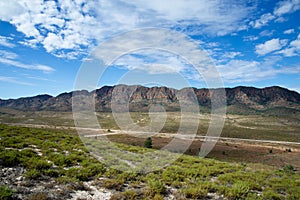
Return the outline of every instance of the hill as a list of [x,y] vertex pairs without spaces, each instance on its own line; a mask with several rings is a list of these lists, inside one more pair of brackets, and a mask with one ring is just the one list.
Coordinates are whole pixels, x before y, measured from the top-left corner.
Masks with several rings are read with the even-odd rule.
[[[148,111],[151,105],[156,104],[162,105],[168,111],[180,111],[180,105],[179,98],[182,94],[186,95],[184,98],[193,98],[193,94],[187,96],[185,90],[189,89],[196,95],[197,101],[202,111],[209,111],[211,104],[211,97],[221,89],[211,89],[203,88],[199,89],[195,88],[185,88],[178,90],[166,87],[153,87],[118,85],[116,86],[105,86],[90,92],[85,90],[79,91],[74,91],[67,93],[62,93],[55,97],[48,95],[40,95],[32,97],[26,97],[17,99],[1,100],[0,98],[0,107],[4,108],[8,108],[26,111],[72,111],[72,97],[80,95],[88,98],[93,97],[95,98],[95,105],[96,111],[111,111],[111,104],[113,95],[117,94],[119,99],[128,100],[130,111]],[[300,94],[281,87],[275,86],[259,89],[259,88],[239,86],[234,88],[225,88],[228,112],[235,113],[251,114],[259,112],[287,114],[294,113],[300,113]]]

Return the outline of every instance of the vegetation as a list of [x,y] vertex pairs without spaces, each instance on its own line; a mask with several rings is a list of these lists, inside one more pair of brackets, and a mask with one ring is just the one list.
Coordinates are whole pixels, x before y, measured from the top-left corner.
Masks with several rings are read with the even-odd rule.
[[[105,155],[107,160],[111,160],[111,163],[108,162],[102,163],[90,155],[87,148],[83,145],[79,137],[71,132],[54,130],[27,128],[9,126],[0,124],[0,163],[2,167],[12,167],[17,166],[25,168],[24,177],[28,180],[54,180],[56,185],[67,184],[68,188],[84,190],[84,186],[83,182],[92,180],[100,187],[109,189],[113,191],[112,199],[161,199],[171,193],[170,188],[174,188],[173,194],[183,198],[194,199],[201,199],[206,197],[210,193],[223,196],[229,199],[300,199],[300,175],[295,172],[293,166],[287,165],[281,169],[275,170],[255,170],[246,164],[228,163],[217,161],[216,160],[182,155],[170,165],[158,168],[157,170],[145,174],[141,171],[125,171],[106,165],[113,163],[116,165],[122,161],[116,159],[119,153],[112,150],[112,154]],[[151,154],[155,155],[155,150],[141,147],[114,143],[119,149],[137,154]],[[0,199],[8,199],[14,195],[13,191],[6,186],[0,186]],[[36,199],[46,198],[44,194],[35,194],[27,198]],[[106,146],[93,145],[93,138],[90,148],[107,149]],[[171,155],[176,155],[173,153],[165,152],[166,159]],[[153,163],[153,160],[145,160],[146,165]],[[132,163],[136,157],[128,157]]]
[[151,137],[148,137],[144,143],[144,147],[148,148],[152,148],[152,141]]
[[[228,114],[226,119],[224,128],[222,132],[223,137],[245,138],[254,139],[262,139],[286,141],[296,142],[300,142],[300,136],[297,131],[300,129],[300,113],[293,114],[289,111],[289,115],[273,115],[262,112],[253,112],[255,113],[245,115],[245,110],[242,110],[240,113]],[[0,108],[0,121],[4,123],[34,124],[41,125],[48,125],[53,127],[69,129],[66,127],[74,127],[74,122],[72,112],[35,111],[37,112],[16,110]],[[175,133],[178,131],[181,121],[181,112],[168,112],[166,121],[161,131],[162,132]],[[119,128],[114,118],[112,113],[106,112],[98,112],[96,113],[100,126],[108,132]],[[135,123],[140,126],[147,126],[152,122],[148,112],[131,112],[130,115]],[[208,127],[210,123],[210,110],[207,112],[199,112],[203,115],[200,116],[201,124],[198,129],[198,135],[206,135]],[[181,124],[187,127],[181,127],[187,130],[192,122],[185,121]],[[93,127],[87,119],[86,123],[86,127]],[[89,117],[82,113],[82,119]],[[230,105],[227,110],[230,112]]]
[[10,189],[6,186],[0,186],[0,200],[5,200],[10,199],[13,195],[14,194],[13,190]]

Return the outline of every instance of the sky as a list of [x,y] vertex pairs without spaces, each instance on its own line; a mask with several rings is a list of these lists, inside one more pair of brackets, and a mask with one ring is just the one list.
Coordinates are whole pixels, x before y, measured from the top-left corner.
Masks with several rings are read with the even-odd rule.
[[[173,33],[178,33],[180,39],[183,34],[199,48],[213,64],[222,80],[223,87],[252,86],[261,88],[276,85],[300,92],[300,0],[267,0],[263,1],[253,0],[162,0],[143,1],[135,0],[13,0],[6,1],[0,0],[0,98],[5,99],[44,94],[56,95],[73,90],[80,70],[95,54],[99,48],[106,47],[106,51],[101,55],[114,55],[116,48],[133,47],[113,59],[99,78],[97,84],[92,86],[88,90],[106,85],[113,85],[121,83],[130,84],[139,84],[147,86],[162,85],[177,88],[188,85],[194,87],[201,88],[210,86],[197,68],[183,56],[182,51],[187,52],[192,50],[182,43],[173,52],[159,46],[163,44],[167,46],[178,39],[167,39],[164,34],[154,34],[149,37],[142,37],[150,32],[147,28],[168,30]],[[135,43],[138,37],[146,42],[161,41],[157,48],[136,48]],[[182,80],[186,84],[179,84]],[[215,81],[212,75],[211,82]]]

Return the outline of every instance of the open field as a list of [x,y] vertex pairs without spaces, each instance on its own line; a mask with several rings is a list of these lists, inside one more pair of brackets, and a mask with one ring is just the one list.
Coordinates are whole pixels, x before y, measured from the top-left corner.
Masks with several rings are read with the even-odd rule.
[[[300,117],[294,115],[288,116],[273,116],[251,115],[230,115],[226,115],[225,125],[222,132],[221,137],[214,148],[208,155],[209,158],[214,158],[223,161],[229,161],[251,163],[254,165],[263,165],[275,169],[281,168],[287,164],[293,165],[298,172],[300,169]],[[72,113],[68,112],[26,112],[4,109],[0,109],[0,122],[22,126],[43,128],[62,129],[74,132],[74,123]],[[87,134],[106,134],[109,139],[116,142],[130,144],[128,145],[143,146],[144,139],[148,136],[147,132],[121,131],[120,130],[111,113],[96,113],[100,125],[102,129],[84,129]],[[173,134],[177,132],[181,118],[178,112],[167,113],[167,118],[163,128],[159,133],[152,135],[154,148],[161,148],[171,141]],[[200,120],[197,136],[189,148],[184,153],[191,155],[198,155],[210,121],[210,114],[203,114],[199,116]],[[150,122],[150,116],[146,113],[134,112],[130,114],[134,122],[141,127],[146,127]],[[82,115],[83,122],[86,119],[85,127],[92,127],[88,120],[88,116]],[[189,122],[187,121],[182,124],[189,127]],[[155,116],[161,113],[154,113]],[[181,152],[179,147],[177,152]],[[189,138],[181,138],[184,140]]]
[[[225,125],[221,133],[221,137],[239,138],[265,140],[274,140],[283,141],[300,142],[300,116],[296,115],[273,116],[253,115],[237,115],[227,114],[225,121]],[[0,111],[0,123],[23,124],[48,125],[55,126],[74,127],[74,122],[72,112],[52,112],[48,111],[32,112],[25,112],[1,108]],[[177,112],[168,112],[164,125],[160,131],[162,133],[177,133],[181,120],[181,113]],[[112,113],[100,113],[96,113],[101,128],[106,129],[119,129]],[[150,118],[148,113],[132,112],[130,114],[133,122],[138,126],[145,127],[150,124]],[[206,135],[211,118],[210,114],[204,114],[197,116],[200,120],[197,135]],[[82,121],[86,123],[79,126],[88,127],[93,127],[88,120],[90,116],[86,116],[82,113]],[[188,128],[194,116],[194,115],[189,119],[181,123]],[[152,114],[160,116],[160,112]]]
[[[28,128],[0,125],[0,170],[1,175],[0,194],[4,198],[39,199],[113,199],[223,199],[300,199],[300,176],[295,171],[292,165],[287,164],[277,170],[263,166],[259,168],[251,164],[236,162],[223,162],[211,159],[165,152],[166,158],[176,156],[176,160],[169,165],[155,171],[146,174],[141,171],[122,171],[111,168],[107,163],[101,163],[92,157],[73,130],[61,130]],[[128,153],[122,156],[133,154],[143,157],[143,153],[152,153],[156,149],[150,149],[118,143],[113,144],[121,150]],[[101,140],[90,139],[91,148],[107,149],[107,144]],[[159,147],[158,138],[153,138],[153,147]],[[109,155],[114,164],[118,166],[118,160],[114,161],[115,156]],[[152,160],[143,160],[151,165]],[[118,139],[122,136],[110,135]],[[135,159],[130,156],[126,159]],[[101,151],[105,157],[105,151]]]

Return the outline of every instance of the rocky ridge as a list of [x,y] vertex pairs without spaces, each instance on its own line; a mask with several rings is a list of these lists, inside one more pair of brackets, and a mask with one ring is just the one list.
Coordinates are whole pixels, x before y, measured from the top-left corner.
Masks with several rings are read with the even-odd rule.
[[[130,111],[147,111],[152,105],[157,104],[163,106],[168,111],[180,111],[180,101],[188,100],[189,101],[196,101],[203,108],[209,109],[211,105],[212,97],[218,93],[221,89],[208,89],[204,88],[200,89],[194,88],[186,88],[179,90],[166,87],[153,87],[119,85],[115,86],[105,86],[90,92],[85,90],[78,91],[74,91],[67,93],[62,93],[55,97],[48,95],[40,95],[32,97],[26,97],[17,99],[1,100],[0,98],[0,107],[21,110],[38,111],[42,110],[49,111],[72,111],[72,96],[83,97],[81,104],[86,104],[85,98],[94,98],[96,111],[111,111],[111,105],[112,101],[129,104]],[[239,86],[234,88],[225,88],[227,107],[234,108],[233,110],[241,109],[246,112],[251,110],[260,111],[272,108],[277,108],[300,109],[300,93],[276,86],[259,89],[259,88]]]

